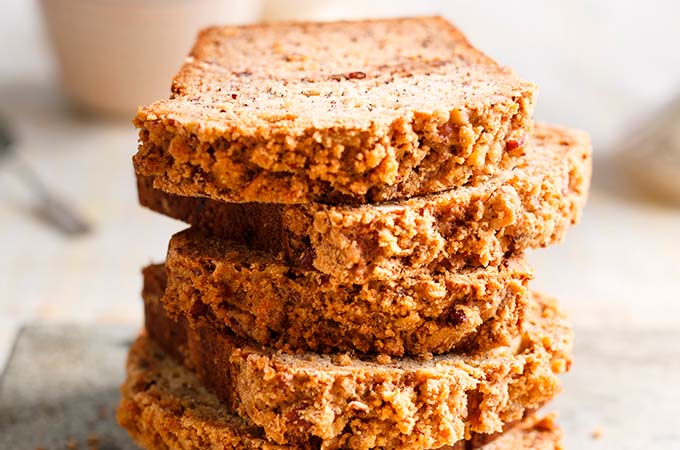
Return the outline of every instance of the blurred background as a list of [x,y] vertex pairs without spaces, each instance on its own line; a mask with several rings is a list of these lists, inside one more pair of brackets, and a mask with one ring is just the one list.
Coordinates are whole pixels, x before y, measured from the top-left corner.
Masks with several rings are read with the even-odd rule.
[[[680,89],[679,4],[674,0],[604,2],[595,0],[549,1],[343,1],[129,0],[3,0],[0,9],[0,113],[5,144],[0,158],[0,368],[18,327],[29,322],[141,323],[140,268],[149,262],[163,260],[169,236],[184,225],[138,207],[130,158],[136,149],[136,133],[130,122],[138,105],[169,95],[170,80],[191,45],[197,29],[210,24],[286,19],[329,19],[441,13],[460,27],[477,47],[541,87],[536,119],[588,130],[593,137],[596,161],[592,195],[581,225],[570,231],[563,245],[531,253],[537,276],[534,286],[560,298],[580,328],[680,328],[680,105],[675,99]],[[54,212],[55,201],[73,211],[64,219],[61,208]]]

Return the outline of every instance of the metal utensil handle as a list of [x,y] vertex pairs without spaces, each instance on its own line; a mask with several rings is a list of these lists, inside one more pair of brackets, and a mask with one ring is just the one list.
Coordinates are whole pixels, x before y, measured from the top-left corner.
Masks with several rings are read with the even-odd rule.
[[90,230],[90,225],[66,202],[48,189],[33,169],[23,161],[18,161],[16,168],[16,172],[31,189],[36,197],[38,204],[36,210],[40,218],[60,231],[68,235],[78,235],[86,233]]
[[36,172],[21,157],[14,149],[15,139],[9,128],[8,123],[0,118],[0,160],[11,157],[14,161],[16,173],[34,194],[38,200],[37,212],[41,219],[68,235],[78,235],[90,231],[90,225],[66,202],[51,191],[43,182]]

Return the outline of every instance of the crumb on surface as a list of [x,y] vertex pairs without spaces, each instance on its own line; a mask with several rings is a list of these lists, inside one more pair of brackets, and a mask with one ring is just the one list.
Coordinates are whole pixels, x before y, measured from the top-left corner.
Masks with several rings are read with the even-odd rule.
[[98,450],[99,446],[100,438],[99,434],[95,432],[92,432],[87,438],[87,440],[88,450]]
[[600,427],[596,427],[596,428],[592,430],[591,435],[592,438],[596,440],[601,438],[603,434],[603,429]]
[[98,410],[98,418],[102,420],[109,418],[111,414],[110,415],[109,407],[106,405],[99,405]]
[[558,429],[557,420],[557,413],[550,413],[545,416],[534,424],[535,428],[539,430],[548,432],[549,431],[553,431]]

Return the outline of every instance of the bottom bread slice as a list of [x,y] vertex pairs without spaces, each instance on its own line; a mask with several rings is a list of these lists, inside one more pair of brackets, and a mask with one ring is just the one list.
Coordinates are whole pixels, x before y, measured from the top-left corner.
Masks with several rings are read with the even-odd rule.
[[514,345],[491,350],[435,356],[429,359],[370,357],[357,358],[348,353],[323,356],[309,353],[293,355],[258,346],[225,331],[204,325],[191,328],[182,316],[176,321],[168,316],[160,299],[163,294],[163,280],[158,280],[155,286],[146,285],[144,291],[147,333],[167,352],[196,373],[203,383],[234,412],[262,429],[267,439],[280,444],[319,443],[323,449],[360,449],[383,448],[415,450],[437,448],[455,443],[476,433],[493,434],[551,399],[561,390],[557,374],[567,370],[571,361],[571,329],[554,301],[537,295],[532,299],[522,335]]
[[[117,414],[120,425],[125,428],[139,445],[147,450],[193,450],[216,449],[249,450],[318,450],[322,448],[319,441],[315,440],[295,445],[279,445],[267,440],[262,430],[237,416],[230,414],[216,396],[209,392],[192,373],[167,356],[145,334],[135,341],[130,351],[127,364],[127,378],[122,387],[122,398]],[[551,416],[541,419],[530,415],[488,444],[485,438],[476,437],[467,441],[460,441],[452,446],[443,446],[441,450],[561,450],[562,433]]]

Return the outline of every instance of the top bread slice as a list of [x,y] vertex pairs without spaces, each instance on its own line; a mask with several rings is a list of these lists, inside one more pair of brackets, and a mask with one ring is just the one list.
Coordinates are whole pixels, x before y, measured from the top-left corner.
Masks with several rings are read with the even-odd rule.
[[172,84],[172,97],[139,109],[135,122],[141,141],[134,162],[138,174],[154,177],[155,187],[180,195],[201,196],[233,202],[303,203],[313,201],[332,203],[364,203],[398,199],[452,188],[512,166],[514,154],[521,153],[531,130],[535,88],[473,47],[459,30],[439,17],[325,23],[280,23],[235,27],[215,27],[204,30]]

